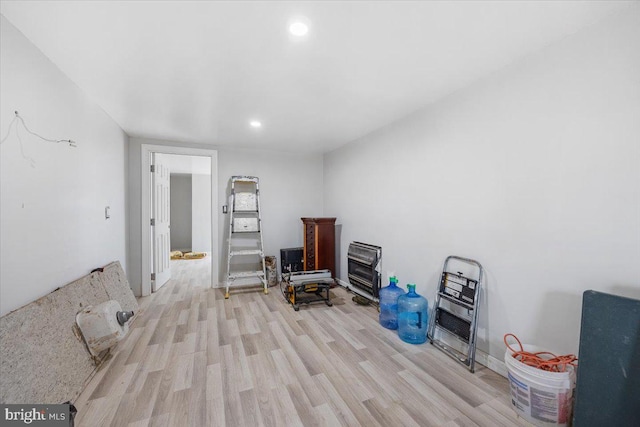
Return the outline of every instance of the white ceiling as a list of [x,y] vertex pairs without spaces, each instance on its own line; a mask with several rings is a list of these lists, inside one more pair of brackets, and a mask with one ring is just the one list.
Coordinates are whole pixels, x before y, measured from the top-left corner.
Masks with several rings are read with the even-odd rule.
[[[577,31],[633,3],[613,1],[452,1],[430,2],[368,1],[344,2],[81,1],[1,1],[0,11],[130,135],[217,145],[326,153],[435,101],[524,56]],[[287,30],[291,18],[304,15],[310,24],[309,34],[302,40],[294,40]],[[247,125],[250,119],[261,119],[263,127],[255,130]]]

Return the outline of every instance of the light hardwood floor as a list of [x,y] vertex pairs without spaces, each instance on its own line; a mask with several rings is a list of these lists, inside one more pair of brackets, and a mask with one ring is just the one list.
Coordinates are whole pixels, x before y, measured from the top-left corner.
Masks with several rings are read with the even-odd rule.
[[111,359],[103,365],[76,401],[76,426],[340,426],[499,426],[530,425],[517,417],[510,407],[507,380],[480,365],[474,375],[429,344],[413,345],[402,342],[393,331],[386,330],[377,323],[377,310],[371,306],[357,306],[351,300],[352,294],[341,288],[332,289],[333,308],[323,304],[303,305],[297,313],[284,300],[277,286],[267,296],[257,289],[233,291],[230,300],[224,299],[222,290],[208,288],[208,264],[206,260],[172,261],[173,279],[152,296],[139,299],[141,307],[127,338],[113,348]]

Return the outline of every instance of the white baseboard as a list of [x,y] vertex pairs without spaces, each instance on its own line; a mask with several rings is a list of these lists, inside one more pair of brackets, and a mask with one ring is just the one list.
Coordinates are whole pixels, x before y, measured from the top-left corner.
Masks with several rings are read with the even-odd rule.
[[380,300],[377,298],[375,298],[371,295],[365,292],[360,290],[359,288],[355,287],[348,283],[340,279],[335,279],[338,283],[341,286],[349,290],[350,291],[362,296],[373,301],[377,303]]
[[348,288],[350,287],[348,283],[343,281],[343,280],[337,278],[335,279],[338,283],[338,284],[342,286],[343,287]]
[[[508,373],[505,363],[501,360],[496,358],[481,350],[476,349],[476,362],[484,366],[493,371],[506,378]],[[352,286],[348,283],[340,279],[336,279],[339,285],[353,292],[361,295],[371,299],[371,295],[359,291],[359,289]],[[373,299],[376,301],[378,299]]]
[[494,357],[480,350],[476,349],[476,362],[484,366],[493,371],[506,378],[508,373],[505,363],[501,360]]

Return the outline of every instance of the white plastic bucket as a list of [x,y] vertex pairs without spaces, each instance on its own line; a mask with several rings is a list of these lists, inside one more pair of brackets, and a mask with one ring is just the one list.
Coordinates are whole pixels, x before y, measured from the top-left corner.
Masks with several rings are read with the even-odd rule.
[[[573,392],[575,385],[575,371],[572,366],[568,366],[567,372],[549,372],[523,364],[514,358],[508,348],[505,353],[505,362],[508,372],[511,394],[511,401],[515,412],[534,425],[542,427],[561,426],[569,426],[572,414]],[[531,345],[523,345],[524,350],[530,352],[539,352],[544,350]]]

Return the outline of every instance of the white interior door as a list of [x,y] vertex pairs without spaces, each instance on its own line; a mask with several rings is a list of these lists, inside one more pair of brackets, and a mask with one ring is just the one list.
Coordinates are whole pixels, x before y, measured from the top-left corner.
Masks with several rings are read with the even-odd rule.
[[152,174],[152,209],[153,260],[153,272],[152,291],[154,292],[164,285],[171,277],[170,264],[170,172],[168,165],[163,160],[163,155],[159,153],[152,153],[152,163],[154,172]]

